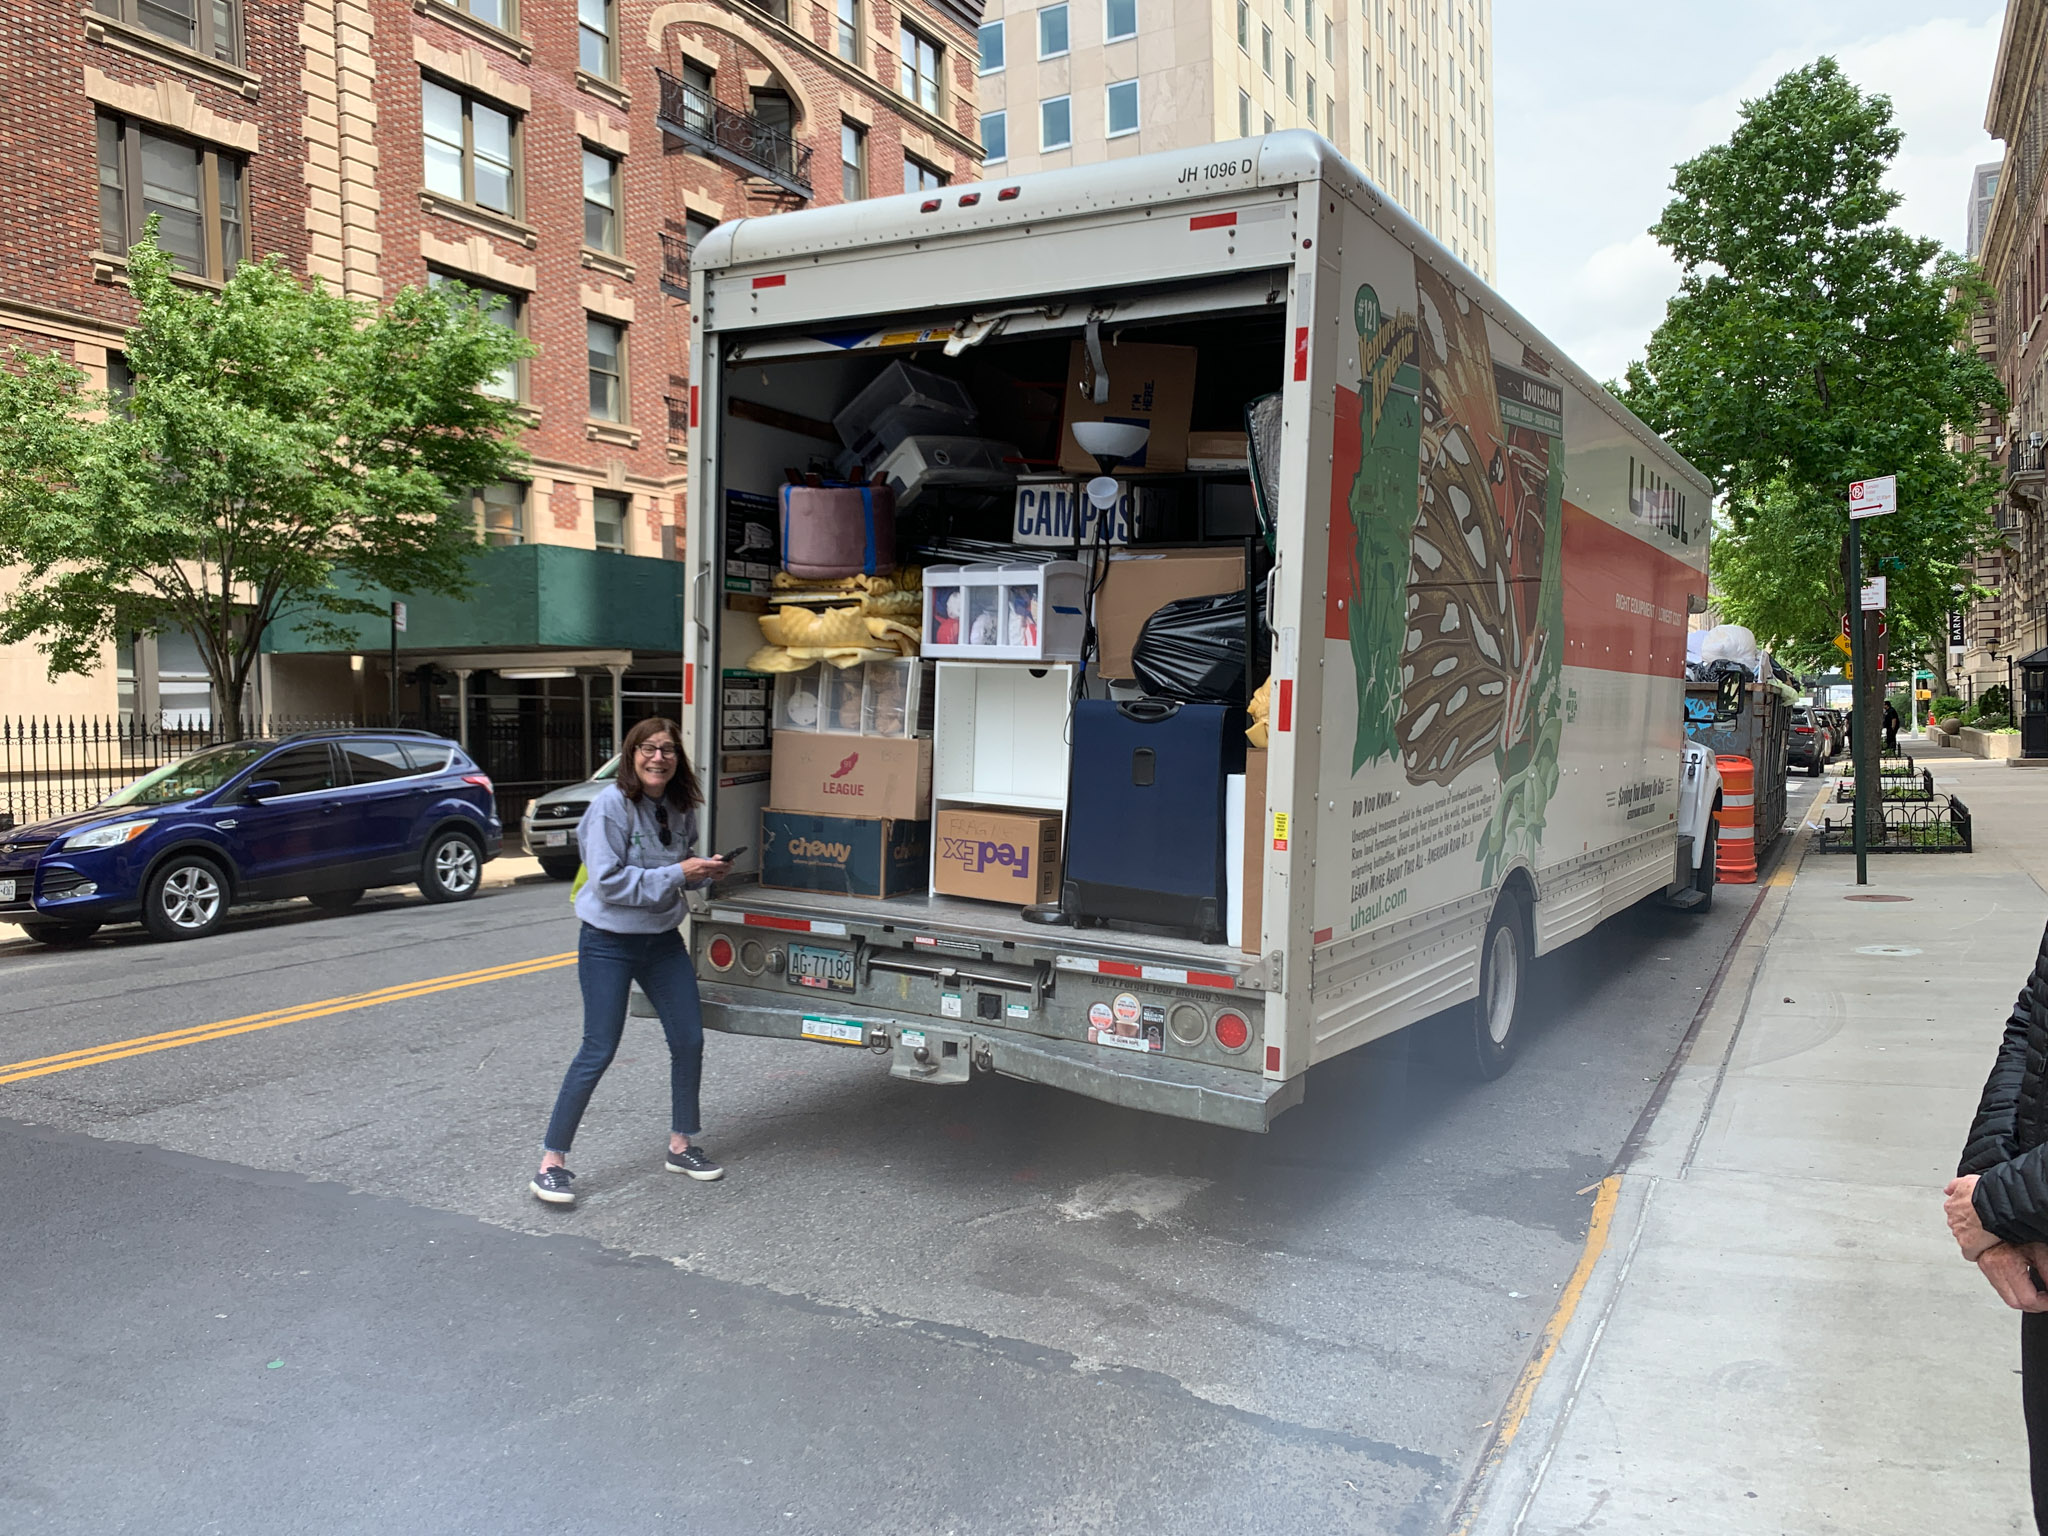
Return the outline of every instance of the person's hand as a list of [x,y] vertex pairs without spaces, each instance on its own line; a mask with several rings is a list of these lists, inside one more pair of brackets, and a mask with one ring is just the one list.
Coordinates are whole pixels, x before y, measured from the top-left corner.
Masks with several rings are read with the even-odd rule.
[[1966,1260],[1975,1263],[1982,1254],[2001,1241],[1982,1226],[1973,1202],[1973,1194],[1979,1176],[1972,1174],[1952,1179],[1945,1188],[1944,1210],[1947,1222]]
[[716,858],[688,858],[681,862],[686,881],[694,882],[721,877],[729,871],[729,866],[724,860]]
[[2048,1256],[2048,1251],[2038,1244],[2016,1245],[1998,1241],[1975,1260],[1980,1270],[2009,1308],[2030,1313],[2048,1312],[2048,1291],[2041,1290],[2032,1259]]

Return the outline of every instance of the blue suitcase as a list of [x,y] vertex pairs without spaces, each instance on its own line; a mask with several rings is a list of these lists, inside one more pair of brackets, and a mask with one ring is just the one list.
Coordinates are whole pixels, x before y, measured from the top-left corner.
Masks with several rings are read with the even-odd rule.
[[1062,908],[1078,924],[1109,922],[1176,931],[1211,943],[1224,941],[1226,908],[1225,777],[1242,770],[1244,736],[1233,723],[1243,712],[1233,707],[1150,699],[1122,702],[1082,699],[1075,708]]

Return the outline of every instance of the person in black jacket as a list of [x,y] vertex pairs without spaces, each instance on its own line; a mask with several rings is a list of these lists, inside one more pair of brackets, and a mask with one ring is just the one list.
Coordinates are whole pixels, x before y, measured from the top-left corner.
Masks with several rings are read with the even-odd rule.
[[1887,755],[1896,755],[1898,733],[1902,723],[1901,716],[1888,698],[1884,703],[1883,721],[1884,750]]
[[2023,1411],[2029,1439],[2032,1493],[2037,1530],[2048,1536],[2048,1287],[2048,1108],[2048,931],[2044,935],[2030,975],[2015,1001],[1954,1179],[1946,1187],[1945,1213],[1964,1258],[1977,1266],[2007,1305],[2021,1313]]

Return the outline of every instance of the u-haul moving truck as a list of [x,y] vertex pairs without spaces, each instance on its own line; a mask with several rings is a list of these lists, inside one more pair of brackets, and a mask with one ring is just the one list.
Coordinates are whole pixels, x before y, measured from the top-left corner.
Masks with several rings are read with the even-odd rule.
[[[1446,1010],[1472,1065],[1489,1074],[1506,1068],[1531,961],[1657,892],[1697,906],[1712,891],[1714,768],[1682,743],[1682,682],[1688,607],[1706,591],[1708,485],[1317,136],[1289,131],[1239,143],[725,224],[700,242],[693,269],[686,729],[709,796],[709,848],[758,843],[767,785],[721,767],[718,680],[762,643],[755,614],[724,598],[730,504],[765,495],[822,448],[814,433],[896,357],[942,375],[981,356],[1019,377],[1056,377],[1075,338],[1194,346],[1205,391],[1281,392],[1270,610],[1272,705],[1265,805],[1251,808],[1264,854],[1259,933],[1244,946],[1025,922],[1014,908],[928,895],[862,899],[764,889],[736,876],[691,918],[690,935],[711,1028],[884,1050],[897,1074],[945,1082],[985,1069],[1155,1111],[1258,1131],[1301,1097],[1310,1066]],[[1089,1041],[1104,1008],[1160,1022],[1139,1051]]]

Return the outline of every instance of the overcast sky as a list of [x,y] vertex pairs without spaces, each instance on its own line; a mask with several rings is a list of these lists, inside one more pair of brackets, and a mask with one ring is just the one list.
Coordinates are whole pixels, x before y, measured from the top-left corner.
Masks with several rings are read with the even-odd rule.
[[1596,379],[1614,377],[1641,352],[1676,284],[1676,269],[1646,230],[1662,213],[1675,164],[1729,137],[1741,102],[1763,94],[1782,73],[1831,52],[1860,87],[1890,95],[1904,143],[1891,180],[1906,198],[1894,218],[1909,230],[1963,250],[1970,172],[2003,153],[1982,127],[2004,5],[2001,0],[1861,0],[1507,0],[1493,0],[1499,289]]

